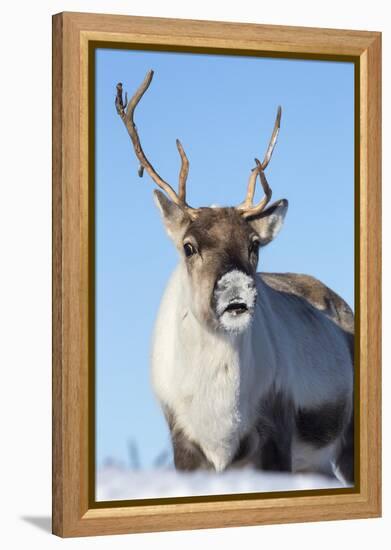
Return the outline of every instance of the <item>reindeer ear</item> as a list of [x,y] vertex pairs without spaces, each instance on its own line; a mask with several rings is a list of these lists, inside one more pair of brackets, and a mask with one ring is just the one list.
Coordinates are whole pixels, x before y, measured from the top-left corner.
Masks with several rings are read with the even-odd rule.
[[264,246],[270,243],[277,235],[282,227],[286,213],[288,209],[288,202],[285,198],[274,203],[258,215],[248,219],[250,223],[261,239],[261,246]]
[[179,206],[167,198],[165,194],[158,190],[154,190],[154,200],[160,211],[166,230],[168,234],[175,244],[179,244],[187,227],[190,222],[190,218],[186,212]]

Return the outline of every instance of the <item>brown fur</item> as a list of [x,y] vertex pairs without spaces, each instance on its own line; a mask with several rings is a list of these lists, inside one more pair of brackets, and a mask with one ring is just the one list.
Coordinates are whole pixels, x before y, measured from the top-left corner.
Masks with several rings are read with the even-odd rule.
[[309,302],[312,306],[321,311],[345,331],[352,334],[354,333],[354,316],[352,311],[348,304],[339,296],[333,291],[314,277],[307,275],[291,273],[259,273],[263,281],[274,290],[298,296]]

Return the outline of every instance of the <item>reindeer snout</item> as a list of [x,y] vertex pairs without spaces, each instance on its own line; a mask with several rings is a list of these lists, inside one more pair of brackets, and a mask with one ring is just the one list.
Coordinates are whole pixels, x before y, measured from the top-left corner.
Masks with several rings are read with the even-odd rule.
[[226,312],[233,313],[237,313],[252,310],[255,304],[256,296],[256,287],[255,282],[252,277],[241,271],[235,269],[226,273],[216,282],[214,296],[218,315],[222,315]]

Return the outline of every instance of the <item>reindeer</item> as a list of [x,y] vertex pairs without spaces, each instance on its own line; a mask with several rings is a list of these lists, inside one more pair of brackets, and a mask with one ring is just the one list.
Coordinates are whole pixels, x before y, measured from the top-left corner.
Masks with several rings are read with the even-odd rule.
[[[170,428],[175,467],[180,470],[211,469],[219,472],[231,467],[247,465],[260,469],[296,472],[316,472],[336,477],[348,484],[353,483],[353,356],[354,320],[351,308],[335,293],[312,276],[290,273],[256,273],[261,249],[272,241],[280,231],[288,208],[288,200],[282,199],[269,205],[272,194],[265,173],[275,146],[280,127],[281,111],[279,106],[272,136],[263,161],[255,160],[255,167],[251,170],[245,200],[236,207],[191,207],[186,201],[186,183],[190,164],[180,141],[175,141],[181,160],[178,193],[158,174],[145,155],[134,121],[134,111],[151,82],[154,73],[150,70],[130,101],[123,100],[121,83],[117,84],[116,108],[129,134],[140,166],[139,175],[145,170],[162,191],[154,190],[154,197],[167,232],[179,252],[179,263],[170,279],[162,299],[154,331],[152,353],[152,384]],[[253,204],[257,177],[262,185],[264,196],[257,204]]]

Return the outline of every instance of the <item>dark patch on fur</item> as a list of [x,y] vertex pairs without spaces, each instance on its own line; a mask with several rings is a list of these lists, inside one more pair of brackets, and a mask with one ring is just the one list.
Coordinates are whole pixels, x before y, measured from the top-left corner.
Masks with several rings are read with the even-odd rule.
[[246,457],[248,457],[252,450],[251,438],[250,436],[246,436],[241,439],[241,440],[238,448],[235,454],[232,462],[234,463],[239,461],[243,461]]
[[294,417],[292,403],[283,394],[272,389],[260,404],[259,419],[257,426],[257,431],[259,435],[261,443],[255,466],[263,470],[286,471],[291,471],[292,467],[292,458],[291,454],[292,446],[293,421]]
[[283,447],[275,438],[269,437],[262,447],[259,464],[262,470],[269,471],[276,471],[291,472],[292,468],[291,453],[290,447],[285,449]]
[[341,400],[334,403],[329,403],[323,404],[316,408],[312,409],[299,409],[296,414],[296,426],[300,439],[317,447],[320,448],[334,441],[342,432],[346,424],[346,400]]

